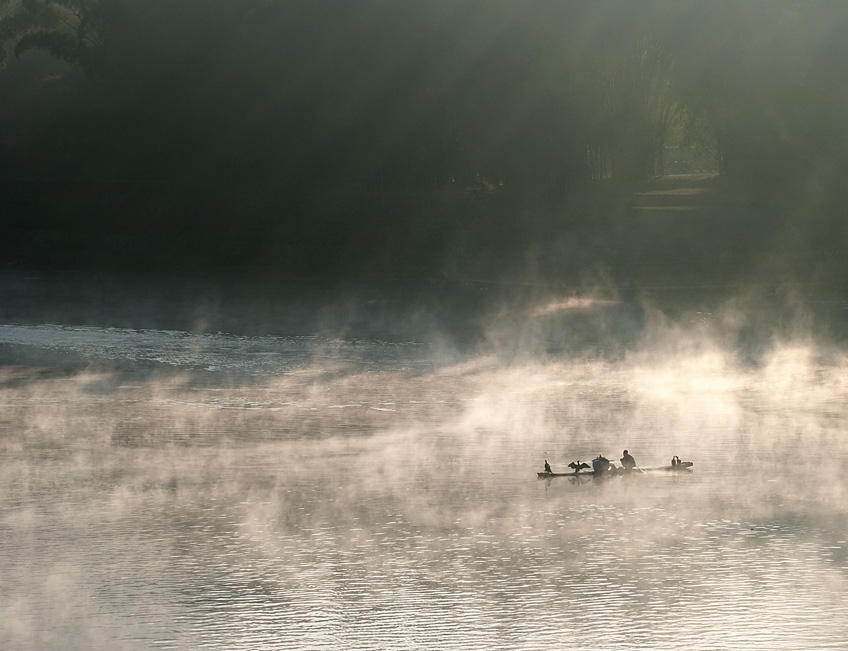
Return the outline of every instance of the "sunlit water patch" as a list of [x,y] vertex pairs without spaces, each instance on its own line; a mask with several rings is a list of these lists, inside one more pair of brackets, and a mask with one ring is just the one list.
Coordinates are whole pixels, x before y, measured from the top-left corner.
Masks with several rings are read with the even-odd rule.
[[[744,366],[711,347],[631,356],[618,362],[446,357],[425,344],[194,335],[186,333],[2,326],[0,344],[36,353],[40,366],[8,365],[0,369],[2,414],[0,488],[0,649],[226,648],[231,649],[681,649],[838,649],[848,635],[848,492],[841,474],[848,421],[846,367],[840,359],[825,363],[798,346],[780,349],[761,367]],[[695,461],[693,473],[648,473],[606,480],[536,479],[545,458],[557,469],[602,452],[615,460],[625,446],[646,466],[666,464],[674,453]],[[51,371],[51,355],[93,362]],[[166,369],[155,374],[137,369],[152,361]]]

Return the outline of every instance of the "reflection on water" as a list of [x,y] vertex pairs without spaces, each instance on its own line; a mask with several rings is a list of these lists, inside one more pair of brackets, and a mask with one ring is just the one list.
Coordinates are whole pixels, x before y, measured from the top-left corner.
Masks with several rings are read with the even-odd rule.
[[[848,520],[842,466],[848,410],[846,360],[818,360],[806,348],[783,347],[760,367],[739,366],[715,347],[675,348],[664,354],[632,355],[617,362],[556,360],[503,363],[494,357],[446,357],[426,344],[188,335],[170,332],[2,326],[0,344],[26,352],[40,363],[0,367],[3,466],[0,472],[0,647],[7,649],[223,648],[230,649],[585,649],[841,649],[848,634]],[[691,475],[648,474],[602,481],[536,480],[545,457],[556,468],[603,453],[615,459],[626,446],[643,466],[666,464],[674,453],[696,462]]]

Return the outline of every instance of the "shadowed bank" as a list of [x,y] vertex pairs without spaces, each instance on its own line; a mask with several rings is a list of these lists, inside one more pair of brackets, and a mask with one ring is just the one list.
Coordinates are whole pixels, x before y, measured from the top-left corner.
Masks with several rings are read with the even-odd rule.
[[[416,285],[473,281],[551,285],[584,291],[609,280],[614,287],[793,282],[825,283],[844,294],[846,141],[844,76],[846,9],[838,3],[752,2],[715,5],[693,2],[478,2],[264,2],[37,2],[0,6],[0,43],[8,56],[0,81],[11,100],[0,111],[0,188],[8,209],[0,254],[4,267],[29,272],[187,273],[224,280],[257,275],[277,285],[366,286],[398,280]],[[678,188],[644,184],[673,172],[717,171],[719,179],[691,178]]]

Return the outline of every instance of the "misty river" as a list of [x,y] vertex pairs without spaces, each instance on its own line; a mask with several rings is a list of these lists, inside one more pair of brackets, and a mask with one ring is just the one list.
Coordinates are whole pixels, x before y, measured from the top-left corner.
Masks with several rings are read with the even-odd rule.
[[[433,337],[404,338],[246,335],[42,323],[0,325],[0,451],[0,649],[677,649],[838,649],[848,641],[848,529],[845,433],[848,428],[848,359],[844,348],[824,349],[801,337],[773,341],[757,360],[743,359],[710,333],[715,314],[701,314],[677,323],[658,319],[618,354],[499,353],[496,335],[488,345],[467,351]],[[691,473],[649,473],[603,480],[537,479],[546,458],[555,471],[602,454],[616,461],[627,447],[641,466],[667,465],[674,454],[695,463]],[[538,311],[536,318],[565,319],[570,310],[612,309],[578,302]]]

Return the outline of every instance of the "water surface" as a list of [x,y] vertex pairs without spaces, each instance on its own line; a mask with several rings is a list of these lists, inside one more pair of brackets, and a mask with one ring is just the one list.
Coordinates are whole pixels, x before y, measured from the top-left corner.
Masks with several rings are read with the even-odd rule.
[[[592,356],[460,354],[429,342],[194,334],[178,331],[0,325],[0,345],[10,362],[0,368],[0,489],[0,647],[7,649],[225,648],[230,649],[672,649],[839,649],[848,635],[848,523],[844,466],[848,395],[847,360],[797,343],[778,344],[759,364],[743,363],[717,345],[685,341],[661,349],[649,342],[613,359]],[[536,480],[545,458],[557,469],[602,453],[616,460],[626,446],[642,466],[664,465],[675,454],[695,462],[692,474],[648,474],[608,480]]]

